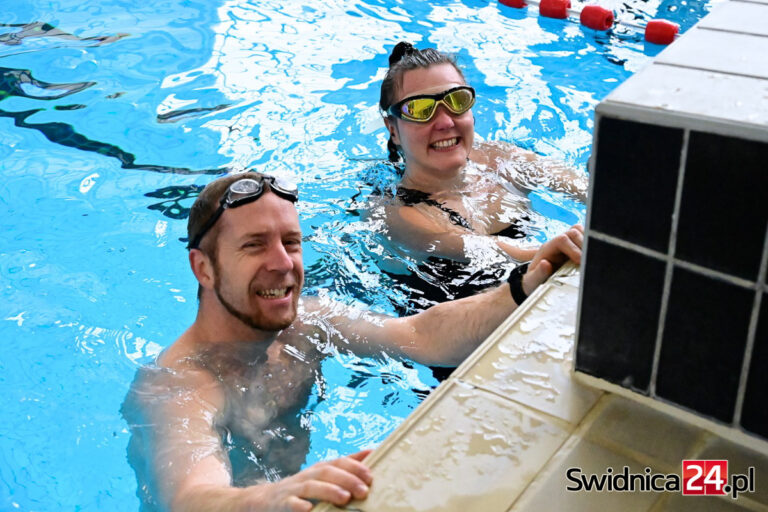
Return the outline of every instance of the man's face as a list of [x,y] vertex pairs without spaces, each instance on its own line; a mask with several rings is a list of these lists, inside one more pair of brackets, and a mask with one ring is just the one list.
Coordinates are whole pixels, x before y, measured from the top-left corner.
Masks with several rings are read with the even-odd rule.
[[218,299],[230,314],[252,328],[268,331],[277,331],[288,327],[296,319],[299,298],[304,280],[300,229],[297,211],[292,203],[269,191],[254,202],[225,211],[219,221],[220,225],[214,265],[214,289]]

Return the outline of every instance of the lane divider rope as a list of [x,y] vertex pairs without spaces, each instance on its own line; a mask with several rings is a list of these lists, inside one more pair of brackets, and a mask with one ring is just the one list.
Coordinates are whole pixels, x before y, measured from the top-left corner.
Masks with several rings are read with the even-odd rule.
[[589,28],[600,31],[608,30],[616,24],[629,27],[644,32],[644,39],[651,43],[663,45],[670,44],[679,34],[679,25],[670,21],[662,19],[650,20],[644,25],[624,21],[616,22],[613,11],[601,6],[593,4],[584,6],[580,11],[572,9],[570,0],[498,0],[502,5],[515,8],[523,8],[530,4],[538,6],[540,15],[557,19],[565,19],[569,17],[578,18],[581,24]]

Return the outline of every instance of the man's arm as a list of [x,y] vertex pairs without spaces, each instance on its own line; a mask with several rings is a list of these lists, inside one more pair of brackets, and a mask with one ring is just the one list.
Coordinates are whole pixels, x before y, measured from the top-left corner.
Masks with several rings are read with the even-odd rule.
[[215,425],[216,420],[225,404],[225,396],[221,384],[209,372],[199,369],[157,369],[148,371],[145,378],[137,379],[131,391],[133,406],[142,407],[143,424],[131,425],[133,430],[140,429],[145,442],[142,455],[150,466],[151,481],[156,487],[153,491],[156,499],[173,512],[199,512],[311,510],[314,501],[327,501],[342,506],[353,498],[360,499],[366,497],[371,480],[371,473],[361,462],[369,452],[365,451],[346,457],[314,465],[292,476],[275,483],[268,483],[242,488],[232,487],[231,468]]
[[207,479],[206,468],[199,472],[195,482],[191,482],[188,489],[181,489],[177,500],[172,503],[171,511],[210,512],[271,512],[296,511],[309,512],[317,501],[326,501],[338,506],[345,506],[352,498],[363,499],[367,496],[372,477],[369,470],[362,464],[362,460],[369,454],[371,450],[365,450],[349,456],[316,464],[292,476],[275,483],[266,483],[243,488],[237,488]]
[[[518,306],[512,298],[509,287],[506,283],[498,287],[474,296],[437,305],[419,314],[401,318],[394,318],[366,313],[336,315],[332,320],[333,325],[341,332],[341,339],[355,345],[348,347],[357,354],[375,354],[382,350],[412,359],[423,364],[454,366],[462,361]],[[544,244],[531,261],[528,271],[523,278],[523,290],[529,295],[568,259],[580,264],[583,236],[583,227],[577,225]]]

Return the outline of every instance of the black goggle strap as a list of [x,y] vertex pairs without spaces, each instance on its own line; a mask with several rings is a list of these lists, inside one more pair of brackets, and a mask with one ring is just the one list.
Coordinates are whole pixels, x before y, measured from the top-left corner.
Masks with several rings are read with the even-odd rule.
[[201,229],[195,237],[189,244],[187,248],[191,250],[192,249],[198,249],[201,241],[203,237],[210,229],[214,225],[218,219],[222,214],[226,208],[224,201],[222,201],[219,207],[211,217]]
[[235,184],[245,180],[239,180],[232,183],[227,190],[225,194],[221,197],[219,206],[214,213],[206,223],[195,238],[189,245],[189,249],[197,249],[203,237],[217,221],[223,213],[225,209],[240,206],[257,199],[263,194],[263,180],[258,183],[259,187],[252,192],[245,194],[235,199],[231,197],[233,195],[232,188]]
[[257,183],[259,186],[252,191],[247,193],[239,193],[241,197],[232,198],[233,193],[232,186],[246,180],[239,180],[231,184],[227,191],[222,197],[218,208],[206,223],[192,242],[188,245],[188,249],[198,249],[201,241],[203,237],[217,221],[223,213],[225,209],[239,207],[259,199],[264,194],[264,183],[268,184],[273,192],[282,198],[295,203],[298,199],[298,191],[294,184],[283,184],[278,180],[272,176],[264,176],[258,182],[252,178],[245,178]]

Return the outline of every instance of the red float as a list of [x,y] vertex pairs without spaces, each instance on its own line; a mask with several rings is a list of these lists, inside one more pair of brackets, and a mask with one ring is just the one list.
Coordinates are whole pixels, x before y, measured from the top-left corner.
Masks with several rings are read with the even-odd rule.
[[582,9],[580,16],[580,23],[592,29],[602,31],[607,30],[612,27],[614,20],[614,15],[612,11],[598,5],[587,5]]
[[503,5],[510,7],[521,8],[525,7],[527,5],[525,1],[526,0],[499,0],[499,2]]
[[559,19],[565,19],[567,16],[567,11],[571,6],[570,0],[541,0],[539,6],[539,11],[542,16]]
[[666,20],[652,20],[647,23],[645,30],[645,40],[652,43],[664,45],[670,44],[675,38],[679,31],[679,25]]

